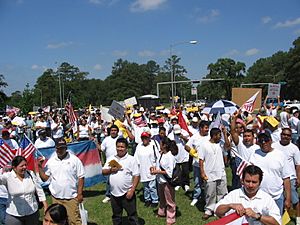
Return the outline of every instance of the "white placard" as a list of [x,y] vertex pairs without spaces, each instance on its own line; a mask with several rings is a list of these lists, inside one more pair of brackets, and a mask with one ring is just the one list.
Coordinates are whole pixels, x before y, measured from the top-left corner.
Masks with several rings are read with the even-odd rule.
[[124,113],[125,109],[124,106],[117,102],[118,101],[113,100],[112,104],[109,109],[108,113],[114,117],[116,119],[122,119],[124,117]]
[[126,106],[132,106],[137,105],[137,100],[135,96],[124,100],[125,107]]
[[276,97],[280,96],[280,86],[282,85],[278,84],[273,84],[269,83],[268,88],[268,97],[271,98],[278,98]]
[[192,87],[191,90],[191,95],[197,95],[197,88],[196,87]]

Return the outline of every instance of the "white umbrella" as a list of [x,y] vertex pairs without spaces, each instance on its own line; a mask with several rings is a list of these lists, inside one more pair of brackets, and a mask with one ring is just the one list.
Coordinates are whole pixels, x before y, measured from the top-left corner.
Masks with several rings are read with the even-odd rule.
[[224,114],[227,113],[231,115],[237,110],[239,109],[239,106],[233,102],[232,101],[224,100],[220,100],[210,104],[204,108],[201,112],[201,113],[214,114],[218,114],[220,111],[220,114]]

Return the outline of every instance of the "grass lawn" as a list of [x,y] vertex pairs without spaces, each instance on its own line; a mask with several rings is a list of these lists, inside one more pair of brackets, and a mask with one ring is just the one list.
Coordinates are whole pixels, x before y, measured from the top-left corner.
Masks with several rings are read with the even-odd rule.
[[[107,225],[112,224],[111,216],[112,216],[111,206],[110,203],[106,204],[102,203],[104,197],[105,191],[105,184],[101,184],[88,188],[86,188],[84,192],[84,203],[85,207],[88,211],[89,216],[88,223],[90,225]],[[193,207],[190,205],[192,194],[192,192],[185,194],[182,189],[176,192],[177,216],[176,221],[178,225],[202,225],[217,218],[213,217],[206,221],[201,220],[203,213],[204,202],[199,201],[197,205]],[[166,224],[165,218],[156,218],[154,209],[144,207],[144,203],[142,202],[143,194],[140,184],[137,191],[137,203],[138,213],[140,220],[141,224],[158,225],[162,225]],[[230,170],[231,169],[227,168],[228,180],[228,185],[231,186],[231,175]],[[126,217],[125,218],[126,214],[125,210],[123,214],[124,218],[123,224],[126,225],[128,224]],[[191,179],[191,190],[193,187],[193,183]],[[290,222],[289,224],[295,224]]]

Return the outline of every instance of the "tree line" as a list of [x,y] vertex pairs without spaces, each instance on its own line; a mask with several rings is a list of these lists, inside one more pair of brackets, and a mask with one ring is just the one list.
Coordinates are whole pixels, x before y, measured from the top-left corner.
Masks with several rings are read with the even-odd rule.
[[[99,79],[88,79],[89,73],[81,71],[78,67],[67,62],[63,62],[56,70],[50,69],[45,70],[38,78],[35,84],[32,88],[27,84],[23,91],[16,91],[7,97],[1,89],[0,94],[0,108],[10,105],[21,108],[25,112],[31,111],[33,106],[53,106],[60,107],[60,99],[64,102],[70,98],[75,108],[80,107],[84,107],[90,104],[97,106],[104,105],[110,105],[113,100],[122,100],[134,96],[138,97],[147,94],[156,94],[157,89],[156,84],[160,82],[167,82],[171,80],[171,72],[172,70],[176,81],[190,80],[186,77],[187,72],[184,66],[180,65],[180,57],[173,55],[165,61],[165,65],[161,66],[152,60],[144,64],[140,64],[122,59],[118,59],[112,67],[112,73],[103,80]],[[243,83],[276,83],[280,82],[283,86],[282,91],[282,96],[286,99],[300,99],[299,85],[300,83],[300,36],[292,43],[293,45],[287,52],[279,51],[267,58],[259,58],[247,71],[245,63],[228,58],[220,58],[215,62],[208,65],[208,73],[204,78],[214,79],[221,78],[221,81],[205,82],[198,84],[197,89],[198,97],[207,99],[210,101],[222,98],[231,99],[231,87],[238,87]],[[191,94],[192,81],[191,83],[184,83],[175,85],[175,94],[184,100],[196,99]],[[171,85],[161,85],[159,89],[160,101],[163,103],[170,102],[171,90]],[[6,87],[5,76],[0,74],[0,89]],[[266,92],[266,87],[262,87],[264,92]]]

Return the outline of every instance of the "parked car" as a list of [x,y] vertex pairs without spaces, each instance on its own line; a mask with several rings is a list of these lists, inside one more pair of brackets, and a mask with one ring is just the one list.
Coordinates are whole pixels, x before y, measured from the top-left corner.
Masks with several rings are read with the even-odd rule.
[[296,100],[292,101],[286,101],[284,104],[285,107],[288,107],[292,109],[297,108],[297,110],[300,110],[300,101]]

